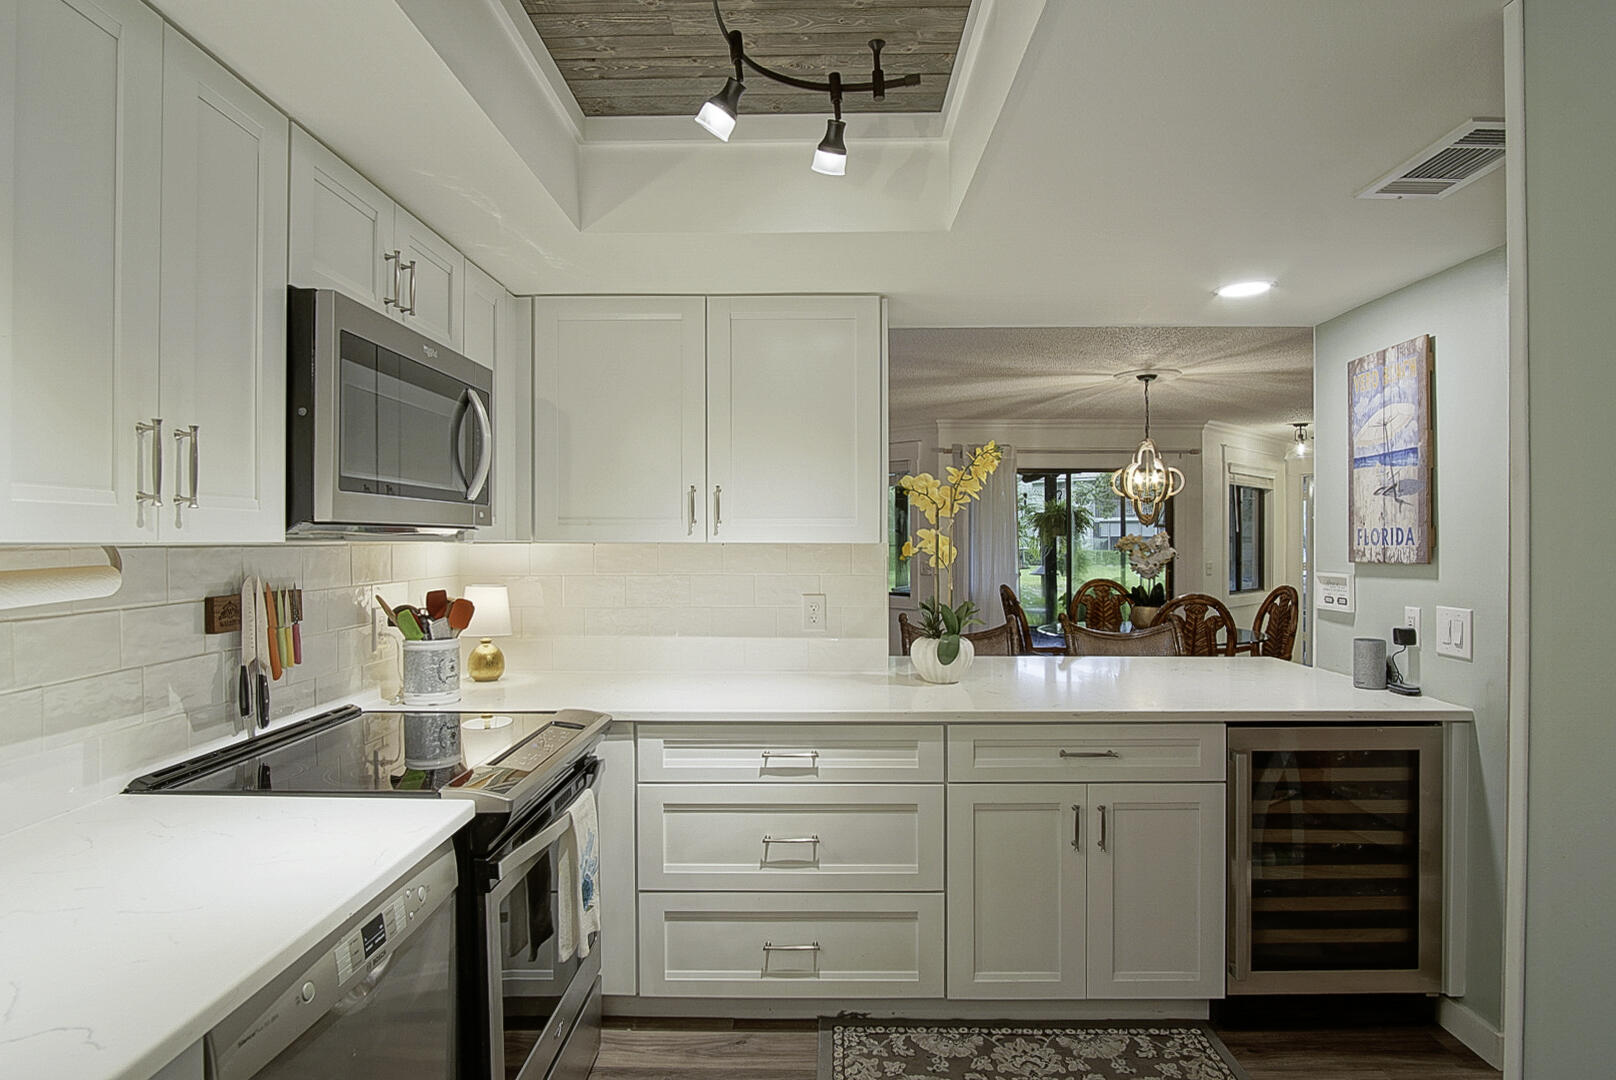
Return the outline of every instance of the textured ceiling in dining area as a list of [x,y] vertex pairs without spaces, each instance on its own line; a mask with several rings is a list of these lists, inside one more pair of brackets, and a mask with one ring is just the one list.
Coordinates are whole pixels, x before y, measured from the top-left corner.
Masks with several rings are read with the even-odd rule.
[[[714,17],[712,0],[523,0],[523,7],[586,116],[692,115],[732,72],[727,46]],[[798,78],[822,80],[836,70],[849,82],[868,81],[872,69],[869,39],[883,38],[882,67],[889,78],[919,73],[921,85],[891,89],[882,103],[867,94],[845,96],[844,112],[935,112],[941,110],[970,6],[970,0],[719,0],[727,26],[742,33],[747,53],[764,65]],[[828,95],[788,87],[749,72],[741,107],[749,113],[827,113]]]

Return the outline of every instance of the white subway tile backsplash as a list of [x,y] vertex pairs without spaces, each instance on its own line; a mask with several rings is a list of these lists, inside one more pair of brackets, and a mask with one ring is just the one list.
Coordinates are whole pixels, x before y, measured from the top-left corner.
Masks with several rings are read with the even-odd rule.
[[198,655],[208,651],[218,651],[220,643],[209,641],[203,631],[204,606],[198,601],[157,607],[130,609],[122,612],[122,667],[135,667]]
[[659,570],[660,562],[659,546],[654,544],[603,544],[595,546],[595,572],[608,574],[617,573],[639,574],[654,573]]
[[850,545],[851,572],[874,574],[882,577],[884,589],[887,568],[888,550],[885,545],[878,544]]
[[144,711],[149,714],[199,713],[211,706],[221,705],[228,700],[237,700],[239,659],[219,652],[150,666],[143,671]]
[[428,543],[400,543],[391,546],[392,569],[392,579],[397,580],[425,579],[428,575]]
[[811,574],[758,574],[755,579],[756,606],[793,606],[800,609],[803,594],[817,594],[823,591],[820,576]]
[[622,607],[628,603],[627,579],[620,575],[567,575],[564,580],[564,604],[570,607]]
[[0,747],[8,748],[8,754],[37,752],[43,741],[43,695],[39,688],[0,694]]
[[119,614],[114,611],[25,621],[12,624],[14,680],[16,686],[37,686],[101,674],[121,667],[120,653]]
[[725,571],[735,573],[764,573],[781,571],[785,568],[788,545],[742,544],[722,545]]
[[306,545],[300,545],[256,546],[242,549],[243,573],[257,577],[267,584],[278,586],[290,586],[294,584],[307,588],[303,573],[303,553],[312,549]]
[[692,603],[715,607],[752,607],[757,603],[755,576],[742,574],[706,574],[692,577]]
[[463,546],[459,554],[457,574],[469,581],[480,584],[486,579],[497,576],[525,575],[530,572],[529,555],[529,545],[515,544],[476,544]]
[[98,737],[101,774],[106,777],[122,774],[137,773],[154,761],[181,755],[190,744],[190,728],[188,719],[183,713],[169,716],[150,718],[143,722],[103,733]]
[[691,573],[718,573],[724,570],[723,546],[701,543],[668,543],[659,546],[659,565],[662,572]]
[[141,670],[126,670],[46,687],[43,691],[44,729],[47,748],[80,740],[87,731],[113,730],[139,721],[144,714],[143,680]]
[[207,596],[239,592],[244,570],[243,548],[167,548],[168,602],[198,601]]
[[[74,602],[73,611],[83,612],[102,611],[138,605],[167,602],[169,590],[167,549],[126,547],[119,551],[122,567],[122,579],[119,590],[110,596]],[[85,560],[91,565],[102,560],[98,552],[96,558]]]
[[826,603],[832,606],[870,604],[873,597],[885,597],[886,581],[884,575],[856,574],[828,574],[821,577],[821,591],[826,597]]
[[627,581],[627,599],[632,604],[654,607],[688,607],[692,602],[692,580],[689,575],[651,574],[631,577]]
[[595,544],[542,544],[530,546],[530,571],[535,574],[589,573],[595,570]]
[[712,627],[715,635],[743,638],[774,638],[777,634],[778,618],[777,609],[749,607],[712,608]]
[[13,651],[13,628],[11,623],[0,623],[0,693],[15,685],[14,676]]
[[591,636],[646,636],[668,632],[657,619],[658,610],[648,608],[602,608],[590,608],[586,612],[586,635]]
[[353,584],[369,584],[397,580],[399,576],[394,573],[392,545],[377,543],[356,543],[350,550],[352,579]]
[[302,547],[300,553],[301,558],[300,583],[305,590],[344,587],[352,584],[352,563],[350,549],[348,545],[334,546],[320,545]]
[[800,544],[786,546],[785,571],[830,574],[849,574],[851,569],[850,545],[842,544]]
[[516,633],[526,637],[539,637],[581,635],[585,633],[587,609],[559,607],[523,607],[514,610]]
[[555,574],[512,578],[507,582],[510,604],[514,607],[560,607],[564,604],[563,576]]

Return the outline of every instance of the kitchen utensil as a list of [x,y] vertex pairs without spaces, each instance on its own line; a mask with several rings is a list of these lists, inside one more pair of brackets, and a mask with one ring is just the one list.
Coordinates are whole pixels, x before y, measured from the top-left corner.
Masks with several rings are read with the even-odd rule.
[[266,610],[268,651],[271,675],[278,682],[284,672],[280,654],[278,616],[272,588],[266,586],[264,590],[264,601]]
[[278,610],[277,609],[280,638],[280,652],[283,668],[288,669],[296,665],[292,641],[290,599],[286,590],[281,589],[277,591]]
[[294,606],[294,619],[291,630],[294,665],[299,665],[303,664],[301,633],[301,621],[297,614]]
[[255,663],[257,658],[257,639],[255,635],[256,613],[256,603],[252,579],[245,578],[240,589],[240,650],[239,701],[240,715],[244,718],[253,717]]
[[396,625],[396,616],[395,609],[392,607],[378,594],[375,598],[377,604],[387,615],[390,625]]
[[433,639],[445,639],[457,636],[452,630],[446,617],[436,617],[431,620],[431,635]]
[[426,594],[426,611],[429,618],[435,621],[446,617],[450,606],[450,602],[446,590],[432,590]]
[[266,670],[268,665],[264,650],[267,646],[268,636],[268,619],[267,604],[261,599],[264,595],[262,583],[256,576],[252,581],[254,600],[254,621],[252,627],[254,642],[258,707],[257,712],[259,729],[268,727],[270,719],[270,681]]
[[454,601],[450,607],[448,615],[448,623],[452,632],[457,635],[469,625],[475,610],[474,605],[469,601],[462,598]]
[[407,641],[420,641],[425,639],[425,635],[412,609],[407,606],[402,606],[395,610],[395,623]]

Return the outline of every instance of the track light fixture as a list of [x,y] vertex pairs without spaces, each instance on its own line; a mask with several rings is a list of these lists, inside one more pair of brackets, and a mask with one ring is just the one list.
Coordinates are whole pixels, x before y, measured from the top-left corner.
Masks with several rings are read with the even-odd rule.
[[1287,453],[1287,457],[1294,460],[1306,459],[1311,453],[1307,431],[1308,424],[1304,422],[1293,422],[1294,434],[1294,441]]
[[844,136],[846,124],[842,119],[842,97],[844,92],[859,93],[870,92],[877,101],[884,100],[886,88],[919,85],[921,76],[913,74],[888,79],[881,66],[881,51],[886,42],[879,38],[870,40],[873,62],[870,82],[844,83],[839,72],[832,72],[826,81],[800,79],[763,66],[746,54],[740,32],[730,30],[723,19],[718,0],[714,0],[713,7],[719,28],[728,43],[735,75],[727,78],[723,88],[705,102],[694,118],[696,122],[719,139],[727,142],[737,122],[741,95],[745,89],[744,76],[746,68],[783,85],[828,94],[831,100],[833,116],[828,122],[826,134],[816,149],[811,168],[817,173],[840,176],[845,174],[847,153]]

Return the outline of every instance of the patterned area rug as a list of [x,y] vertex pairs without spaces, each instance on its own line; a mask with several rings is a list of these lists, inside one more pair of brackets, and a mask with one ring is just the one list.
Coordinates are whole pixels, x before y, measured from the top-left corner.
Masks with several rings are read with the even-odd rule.
[[1110,1023],[1010,1022],[969,1023],[847,1019],[821,1019],[818,1080],[1249,1080],[1206,1025],[1177,1022]]

